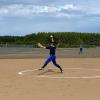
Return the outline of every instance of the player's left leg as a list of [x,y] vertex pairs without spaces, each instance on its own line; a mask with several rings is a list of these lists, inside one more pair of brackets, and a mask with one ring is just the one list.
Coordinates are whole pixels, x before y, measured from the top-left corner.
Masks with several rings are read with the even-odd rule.
[[56,56],[54,55],[52,59],[53,64],[60,69],[61,73],[63,72],[63,71],[59,64],[56,63]]

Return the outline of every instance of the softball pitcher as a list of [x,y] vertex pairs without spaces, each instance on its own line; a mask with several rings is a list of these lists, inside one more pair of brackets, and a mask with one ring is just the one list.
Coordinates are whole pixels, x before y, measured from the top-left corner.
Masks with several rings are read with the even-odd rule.
[[52,61],[53,64],[58,68],[59,68],[61,73],[63,72],[62,67],[61,69],[60,65],[58,65],[56,61],[56,57],[55,52],[56,52],[56,48],[53,36],[51,34],[50,38],[51,36],[51,41],[50,45],[46,47],[39,43],[38,42],[38,46],[42,48],[49,49],[50,51],[50,55],[47,59],[44,64],[39,70],[43,70],[47,65],[48,63]]

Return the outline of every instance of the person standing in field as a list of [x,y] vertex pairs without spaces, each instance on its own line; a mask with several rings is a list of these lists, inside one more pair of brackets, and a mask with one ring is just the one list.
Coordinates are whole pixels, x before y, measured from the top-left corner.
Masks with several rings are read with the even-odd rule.
[[84,46],[80,45],[80,49],[79,54],[82,54],[83,52],[83,47]]
[[39,43],[38,42],[38,46],[45,49],[49,49],[50,51],[50,55],[47,59],[44,64],[39,70],[43,70],[47,65],[49,63],[52,61],[53,64],[58,68],[59,68],[61,73],[63,72],[62,67],[61,69],[60,65],[58,65],[56,61],[56,57],[55,52],[56,52],[56,48],[53,36],[51,34],[50,38],[51,36],[51,41],[50,45],[46,47]]

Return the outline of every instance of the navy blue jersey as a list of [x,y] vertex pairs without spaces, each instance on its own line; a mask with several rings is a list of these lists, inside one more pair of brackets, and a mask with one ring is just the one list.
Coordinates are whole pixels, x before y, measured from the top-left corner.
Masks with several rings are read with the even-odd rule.
[[50,46],[46,47],[46,49],[50,49],[50,55],[55,55],[56,47],[54,46]]

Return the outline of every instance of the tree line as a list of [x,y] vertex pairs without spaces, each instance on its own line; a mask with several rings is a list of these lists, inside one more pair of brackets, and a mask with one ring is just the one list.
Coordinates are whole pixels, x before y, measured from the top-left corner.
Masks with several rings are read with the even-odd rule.
[[50,43],[50,35],[52,34],[54,37],[55,42],[58,46],[59,47],[79,47],[79,45],[81,45],[93,47],[100,46],[100,34],[98,33],[86,33],[70,32],[41,32],[37,33],[33,33],[28,35],[22,36],[0,36],[0,44],[18,44],[33,45],[35,47],[37,47],[37,43],[39,42],[43,44],[44,45],[48,45],[46,44]]

